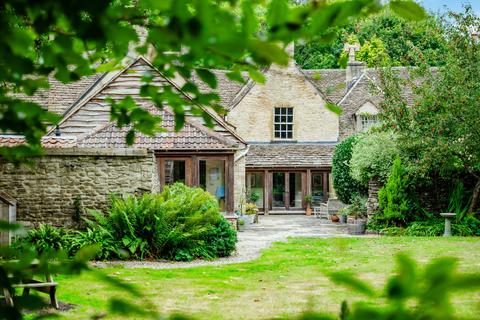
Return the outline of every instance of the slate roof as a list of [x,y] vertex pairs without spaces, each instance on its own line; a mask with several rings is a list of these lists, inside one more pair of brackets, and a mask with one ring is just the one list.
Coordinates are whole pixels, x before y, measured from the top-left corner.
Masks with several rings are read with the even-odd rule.
[[271,144],[252,144],[246,157],[246,166],[250,168],[285,167],[332,167],[332,157],[335,146],[334,144],[307,144],[273,143]]
[[101,129],[89,135],[78,142],[78,147],[93,148],[142,148],[154,150],[227,150],[237,149],[238,145],[225,138],[219,134],[192,121],[187,120],[181,132],[174,132],[174,116],[171,112],[164,110],[162,112],[150,110],[150,112],[159,115],[163,120],[161,125],[165,132],[158,133],[154,136],[148,136],[140,133],[136,133],[134,145],[130,146],[126,144],[126,135],[131,130],[132,126],[127,126],[120,128],[114,123],[110,123]]
[[[201,80],[200,80],[196,74],[192,76],[192,80],[197,86],[201,92],[216,92],[220,97],[221,101],[220,101],[223,106],[228,109],[231,103],[240,90],[244,87],[243,83],[231,80],[225,75],[229,72],[225,70],[212,69],[211,71],[216,75],[217,79],[217,88],[213,89],[211,88]],[[246,82],[248,81],[248,77],[247,73],[243,73],[242,75]]]
[[[44,148],[66,148],[75,147],[77,142],[76,137],[68,137],[64,136],[62,137],[50,136],[46,136],[42,138],[41,143]],[[12,147],[24,144],[27,142],[23,136],[15,135],[0,135],[0,147]]]
[[338,103],[341,99],[346,93],[346,80],[345,69],[321,69],[317,70],[301,70],[302,72],[313,85],[320,91],[329,99],[334,103]]

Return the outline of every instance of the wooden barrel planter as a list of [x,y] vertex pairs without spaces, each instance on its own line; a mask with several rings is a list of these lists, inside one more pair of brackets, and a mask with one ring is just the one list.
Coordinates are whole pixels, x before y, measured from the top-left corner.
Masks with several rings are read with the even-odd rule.
[[348,233],[352,235],[358,235],[365,234],[366,226],[366,220],[361,219],[357,219],[352,222],[348,224]]

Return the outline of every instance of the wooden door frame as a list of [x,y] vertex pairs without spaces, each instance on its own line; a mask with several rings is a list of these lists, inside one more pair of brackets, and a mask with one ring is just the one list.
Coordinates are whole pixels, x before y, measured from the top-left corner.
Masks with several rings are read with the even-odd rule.
[[[297,169],[281,169],[283,170],[272,169],[270,172],[272,182],[270,186],[271,190],[270,195],[270,206],[271,210],[283,210],[288,211],[293,209],[293,210],[297,209],[298,210],[304,209],[305,186],[306,182],[305,176],[306,174],[305,170]],[[284,197],[284,201],[285,207],[273,207],[273,173],[280,172],[285,173],[284,180],[285,186]],[[302,202],[301,200],[302,206],[300,207],[290,207],[290,173],[300,173],[302,197]]]
[[251,188],[250,184],[251,176],[252,173],[258,173],[262,174],[262,192],[263,198],[262,196],[263,202],[262,207],[259,208],[259,210],[261,210],[265,211],[265,206],[266,202],[265,200],[266,192],[265,188],[266,184],[266,171],[254,170],[256,171],[245,171],[246,182],[245,187],[245,188],[247,192],[249,188]]
[[[160,190],[162,190],[165,184],[164,172],[165,166],[165,160],[186,160],[186,184],[190,186],[199,186],[199,168],[200,160],[224,160],[225,188],[225,208],[228,213],[234,213],[234,154],[230,152],[228,153],[224,152],[216,153],[183,153],[179,152],[171,153],[156,152],[157,164],[160,186]],[[187,177],[187,169],[188,171],[188,180]]]
[[[321,167],[323,168],[310,167],[300,168],[296,167],[270,168],[252,167],[250,168],[246,168],[246,173],[262,172],[264,177],[264,214],[268,214],[268,211],[273,209],[273,196],[272,192],[273,184],[273,172],[300,172],[302,175],[302,209],[306,209],[305,196],[312,194],[312,186],[311,182],[312,178],[312,174],[318,172],[322,173],[323,191],[327,200],[329,196],[328,175],[331,174],[331,167]],[[293,209],[299,209],[298,207]]]
[[166,160],[171,161],[185,161],[185,184],[188,186],[192,186],[192,161],[191,157],[183,156],[166,156],[164,157],[159,157],[157,163],[158,169],[158,173],[160,185],[160,190],[162,190],[165,185],[165,162]]

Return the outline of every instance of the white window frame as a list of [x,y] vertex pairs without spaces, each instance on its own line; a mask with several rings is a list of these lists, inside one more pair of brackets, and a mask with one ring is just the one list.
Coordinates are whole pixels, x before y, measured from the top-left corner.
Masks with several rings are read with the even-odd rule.
[[[275,107],[273,111],[273,136],[274,140],[294,140],[294,107]],[[277,115],[277,110],[281,112]]]
[[367,130],[378,123],[378,115],[376,114],[370,114],[364,113],[358,115],[357,122],[358,131],[362,132]]

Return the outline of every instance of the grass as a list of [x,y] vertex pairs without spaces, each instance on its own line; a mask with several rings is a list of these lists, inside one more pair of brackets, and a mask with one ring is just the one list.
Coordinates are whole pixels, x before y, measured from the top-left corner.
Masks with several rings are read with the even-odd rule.
[[[325,274],[332,271],[345,270],[355,273],[379,289],[383,287],[386,278],[395,271],[395,254],[406,251],[422,265],[435,257],[448,256],[458,257],[459,272],[478,272],[480,268],[480,240],[476,238],[431,238],[382,237],[378,238],[348,238],[318,239],[294,238],[285,243],[277,243],[263,253],[259,259],[246,263],[216,266],[161,270],[112,268],[104,269],[104,273],[127,282],[143,292],[154,306],[147,305],[144,299],[133,296],[98,279],[92,272],[76,277],[58,277],[59,287],[58,294],[60,301],[76,304],[76,308],[61,315],[67,319],[82,319],[106,312],[109,297],[124,298],[146,310],[156,309],[163,314],[178,313],[190,315],[200,319],[260,319],[292,316],[308,309],[337,313],[342,300],[358,301],[361,297],[344,288],[334,285]],[[453,295],[457,313],[467,318],[475,318],[480,312],[480,292],[460,292]],[[110,315],[108,319],[122,318],[122,315]]]

